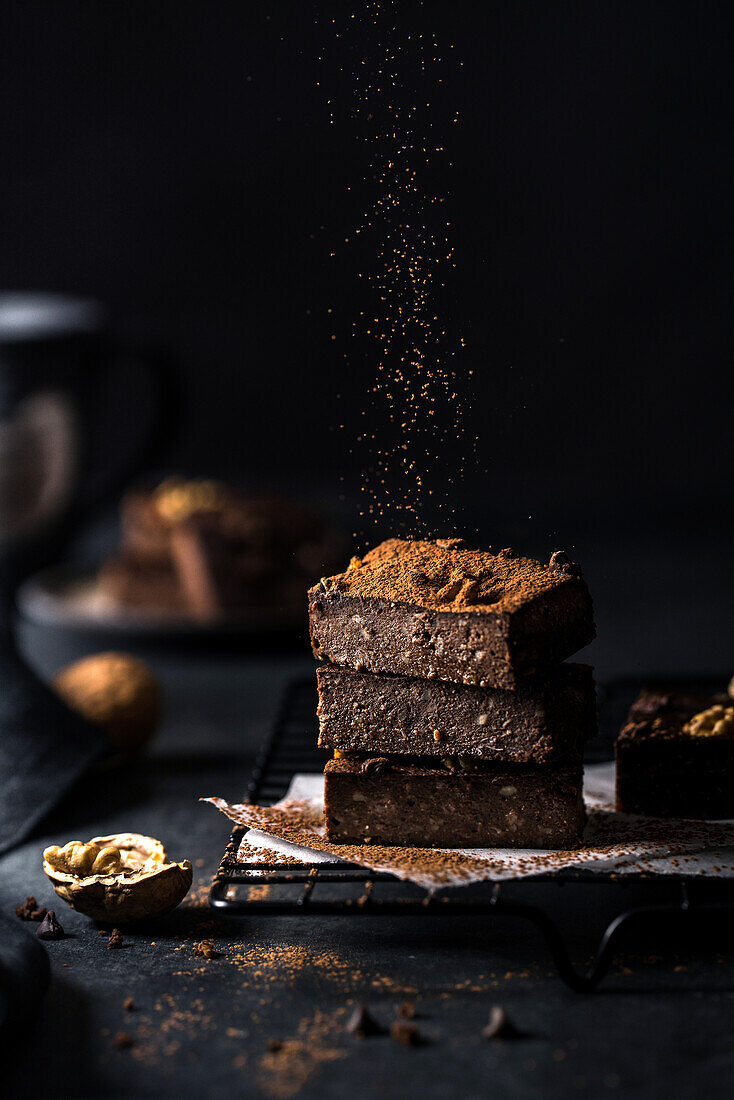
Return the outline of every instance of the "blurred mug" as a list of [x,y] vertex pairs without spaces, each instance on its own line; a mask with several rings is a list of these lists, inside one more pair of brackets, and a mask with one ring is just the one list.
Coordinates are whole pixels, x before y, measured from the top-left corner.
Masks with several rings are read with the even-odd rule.
[[0,557],[6,568],[14,560],[16,575],[40,563],[38,549],[67,524],[121,488],[169,441],[178,419],[178,389],[167,364],[159,356],[110,334],[108,315],[99,303],[54,294],[0,293]]

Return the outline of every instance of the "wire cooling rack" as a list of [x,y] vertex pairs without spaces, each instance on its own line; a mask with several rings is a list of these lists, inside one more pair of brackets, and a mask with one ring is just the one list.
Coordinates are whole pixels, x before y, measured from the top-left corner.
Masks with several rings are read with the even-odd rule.
[[[679,875],[651,876],[602,873],[568,869],[505,883],[480,883],[431,895],[418,886],[353,864],[247,862],[237,858],[246,829],[238,825],[233,831],[210,890],[210,905],[229,916],[290,915],[298,917],[339,915],[352,917],[408,915],[414,918],[439,915],[511,917],[529,920],[542,934],[561,978],[572,990],[590,991],[605,977],[623,935],[633,925],[674,915],[684,918],[712,916],[734,908],[734,881]],[[295,773],[321,773],[330,754],[317,748],[316,689],[313,681],[294,681],[286,691],[273,731],[262,749],[247,788],[246,800],[265,806],[283,798]],[[551,916],[547,889],[539,903],[520,900],[515,895],[529,885],[537,897],[537,886],[568,887],[598,890],[615,886],[629,896],[643,879],[646,887],[644,901],[625,905],[605,926],[589,964],[583,971],[574,965],[567,939]],[[612,759],[614,740],[632,702],[643,685],[638,679],[615,682],[600,691],[600,736],[587,748],[586,763],[601,762]],[[724,681],[723,677],[711,682],[665,682],[665,686],[715,692]]]

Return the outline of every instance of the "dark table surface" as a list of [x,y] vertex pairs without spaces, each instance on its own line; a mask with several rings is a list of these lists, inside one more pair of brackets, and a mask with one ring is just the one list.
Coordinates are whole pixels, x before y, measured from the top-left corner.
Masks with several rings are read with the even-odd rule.
[[[147,755],[131,767],[100,772],[86,781],[29,842],[0,861],[0,907],[8,913],[30,893],[47,906],[55,898],[40,868],[45,844],[131,829],[161,838],[175,859],[190,858],[195,867],[193,891],[177,911],[154,925],[125,933],[123,949],[112,952],[92,921],[57,903],[68,939],[47,944],[54,977],[33,1029],[22,1037],[5,1062],[8,1096],[220,1096],[238,1094],[278,1098],[413,1095],[483,1097],[690,1095],[730,1096],[734,1074],[734,984],[728,928],[645,926],[622,948],[604,985],[592,995],[573,993],[560,982],[536,932],[525,922],[472,917],[442,920],[258,917],[238,921],[212,914],[206,896],[229,833],[228,822],[198,796],[218,793],[235,801],[243,794],[256,751],[272,723],[284,684],[313,670],[306,655],[199,652],[148,656],[163,681],[168,701],[165,725]],[[621,901],[614,889],[536,887],[553,903],[581,962],[615,908],[625,907],[632,886]],[[343,1026],[353,1004],[362,1001],[385,1023],[406,998],[415,1001],[424,1045],[409,1049],[384,1036],[361,1041],[346,1034]],[[27,628],[22,641],[32,663],[47,673],[77,655],[74,647]],[[512,1040],[488,1041],[479,1034],[494,1004],[502,1005],[525,1034]],[[204,937],[213,939],[218,955],[210,961],[193,955],[193,944]],[[117,1049],[114,1037],[123,1030],[133,1038],[128,1049]],[[273,1038],[284,1043],[279,1052],[267,1049]]]

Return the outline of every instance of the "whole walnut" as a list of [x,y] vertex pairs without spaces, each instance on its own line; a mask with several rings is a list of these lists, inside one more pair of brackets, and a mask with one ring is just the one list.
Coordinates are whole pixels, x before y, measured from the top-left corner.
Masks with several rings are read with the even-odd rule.
[[157,680],[146,663],[125,653],[107,652],[86,657],[62,669],[53,680],[52,686],[65,702],[89,721],[102,729],[115,749],[126,752],[138,750],[150,740],[159,722],[162,703],[161,691]]

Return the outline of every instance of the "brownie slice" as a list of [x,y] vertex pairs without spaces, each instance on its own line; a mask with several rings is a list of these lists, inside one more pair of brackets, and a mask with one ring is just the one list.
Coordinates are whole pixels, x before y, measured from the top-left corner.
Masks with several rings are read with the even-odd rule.
[[246,493],[217,481],[169,478],[154,489],[136,489],[125,494],[121,507],[121,551],[113,562],[105,562],[100,571],[100,587],[122,606],[154,610],[175,610],[205,621],[233,612],[257,610],[298,613],[307,581],[318,570],[334,568],[346,541],[331,522],[301,502],[276,496]]
[[190,516],[173,526],[170,533],[170,552],[188,608],[195,617],[202,621],[214,621],[231,609],[238,609],[245,603],[247,595],[247,574],[238,560],[237,547],[226,535],[217,516],[206,513],[199,513]]
[[100,590],[113,602],[120,607],[133,610],[178,615],[186,612],[187,604],[176,574],[170,564],[150,561],[143,563],[126,553],[109,558],[100,568],[98,577]]
[[325,809],[326,835],[332,842],[357,844],[366,843],[412,847],[483,847],[571,849],[580,846],[585,819],[581,766],[556,769],[476,766],[473,770],[447,768],[436,760],[403,761],[399,758],[372,758],[364,760],[345,757],[328,761],[325,770]]
[[466,549],[462,540],[412,541],[389,539],[360,559],[353,558],[348,571],[322,580],[308,592],[312,647],[315,657],[362,671],[381,672],[512,690],[535,670],[558,663],[592,641],[595,635],[591,597],[577,567],[558,551],[547,566],[504,550],[494,554]]
[[433,756],[460,755],[518,763],[544,764],[564,759],[579,759],[585,744],[597,731],[596,700],[592,668],[570,664],[555,667],[547,677],[526,681],[515,691],[485,688],[382,674],[363,673],[330,665],[318,668],[320,746],[348,752],[366,752],[372,755],[395,753]]
[[715,697],[662,691],[645,691],[634,704],[616,742],[616,800],[618,810],[655,816],[670,816],[696,818],[734,818],[734,700],[724,695]]

